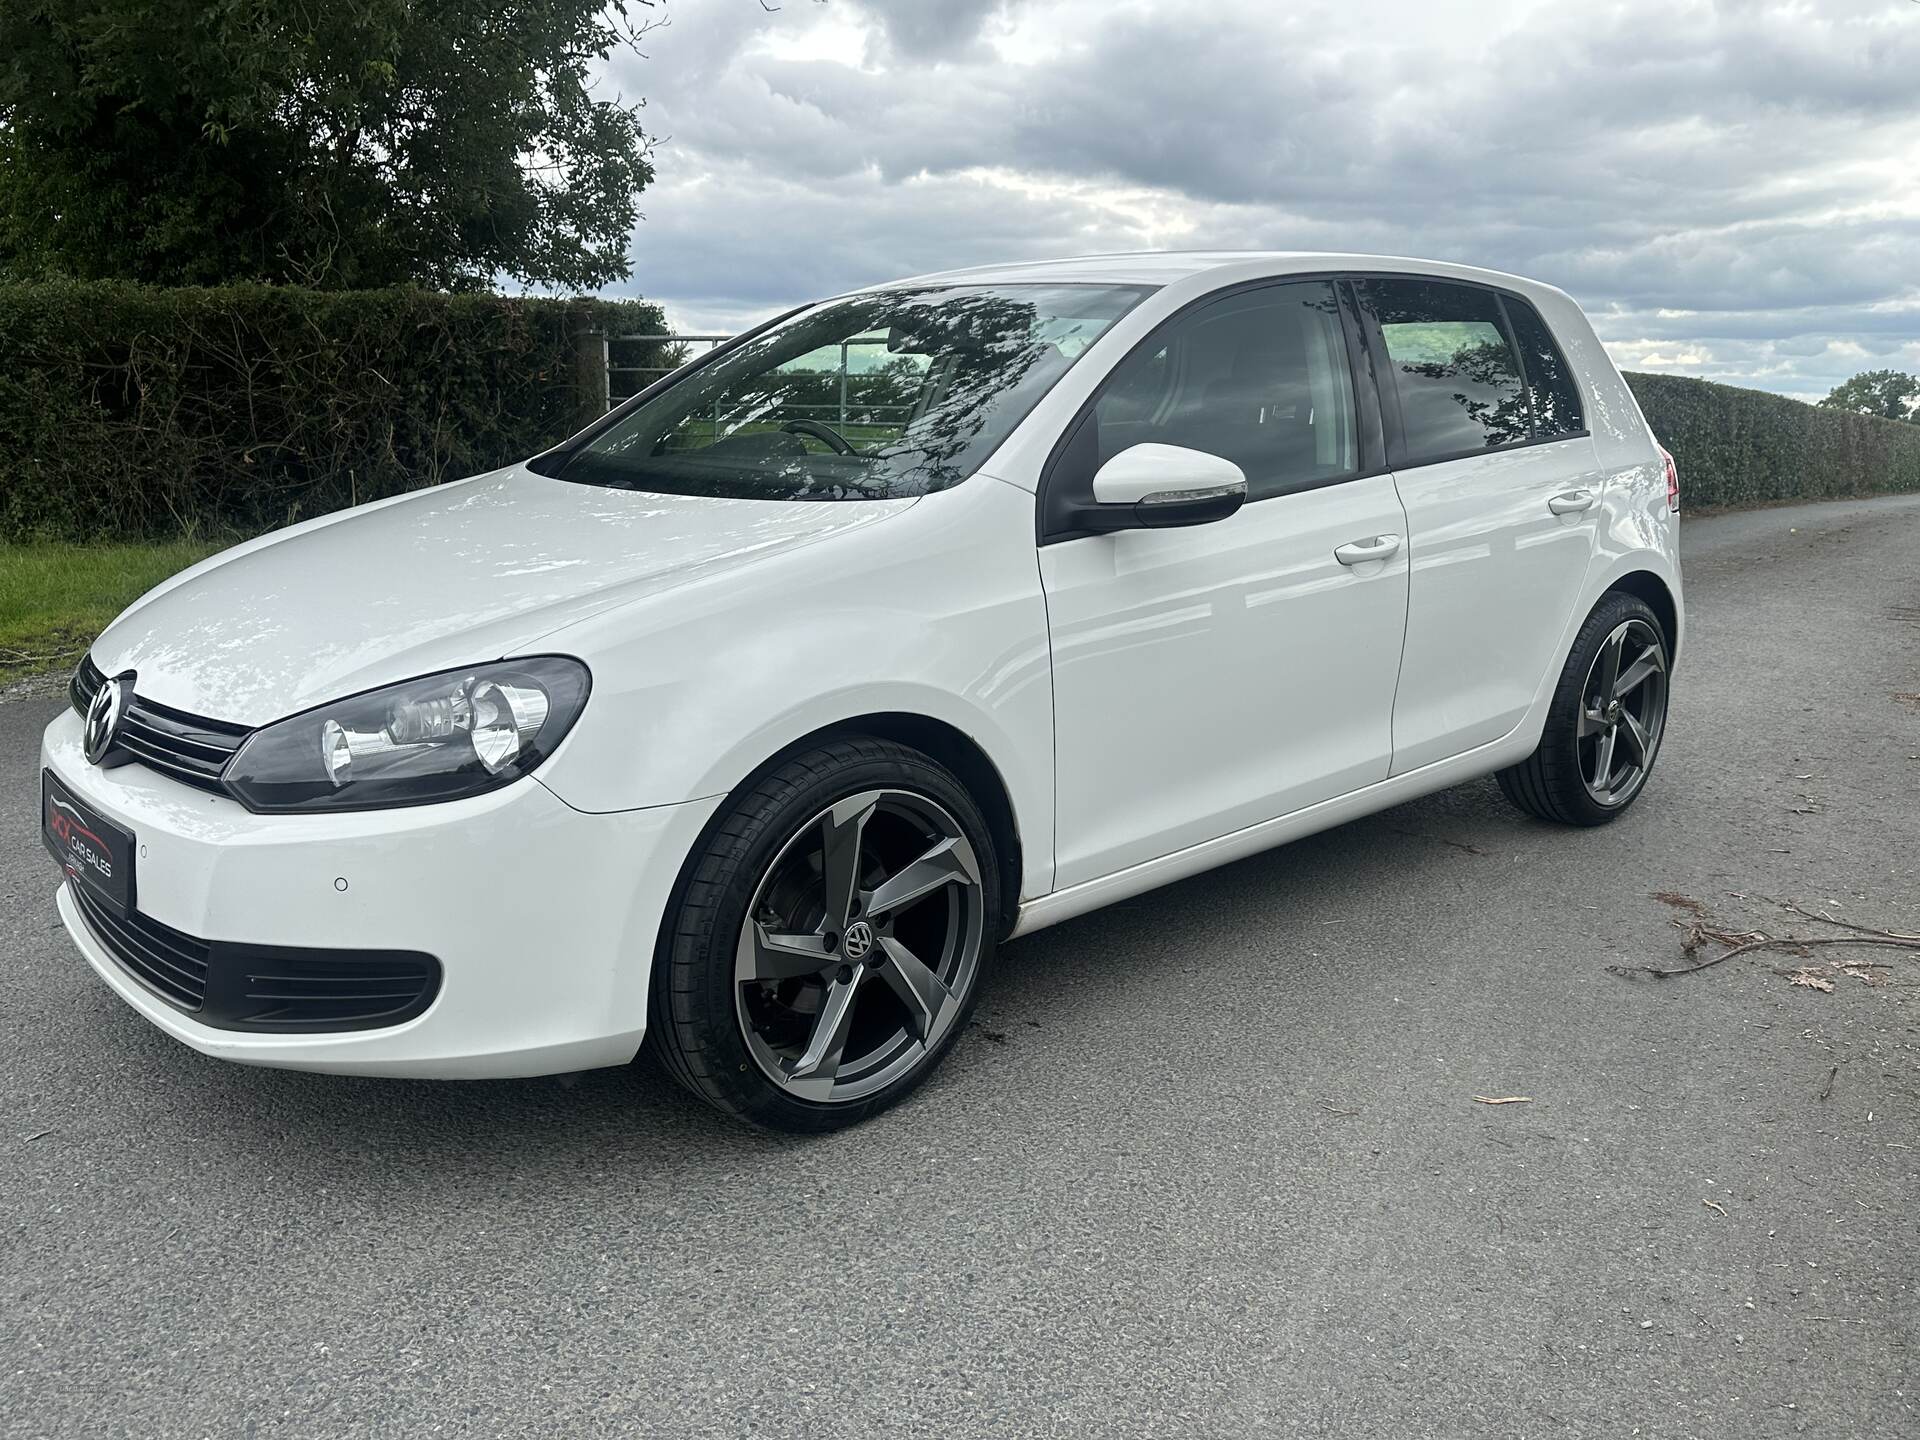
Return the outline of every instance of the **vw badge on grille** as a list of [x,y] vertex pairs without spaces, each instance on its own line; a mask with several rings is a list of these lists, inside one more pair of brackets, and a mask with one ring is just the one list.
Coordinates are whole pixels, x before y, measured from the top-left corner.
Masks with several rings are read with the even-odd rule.
[[85,755],[90,764],[99,765],[112,748],[131,694],[135,677],[131,670],[119,676],[106,680],[89,705],[85,719],[83,739]]

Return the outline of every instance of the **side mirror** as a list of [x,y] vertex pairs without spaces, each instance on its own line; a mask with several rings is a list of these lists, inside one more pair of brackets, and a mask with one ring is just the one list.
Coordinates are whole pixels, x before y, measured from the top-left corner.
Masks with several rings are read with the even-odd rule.
[[1074,518],[1086,530],[1100,532],[1134,528],[1163,528],[1189,526],[1222,520],[1234,514],[1246,500],[1247,484],[1244,472],[1235,463],[1202,451],[1157,443],[1141,443],[1118,453],[1100,467],[1093,480],[1094,506],[1084,508]]

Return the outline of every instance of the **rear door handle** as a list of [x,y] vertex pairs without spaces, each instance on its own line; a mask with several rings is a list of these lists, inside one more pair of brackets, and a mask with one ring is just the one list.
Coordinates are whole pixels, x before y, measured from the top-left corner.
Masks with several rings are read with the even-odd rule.
[[1398,553],[1403,539],[1397,535],[1387,534],[1343,544],[1334,549],[1334,558],[1344,566],[1354,566],[1374,561],[1385,561]]
[[1556,515],[1566,515],[1584,512],[1592,507],[1596,498],[1595,493],[1587,489],[1579,489],[1552,496],[1547,503],[1551,512]]

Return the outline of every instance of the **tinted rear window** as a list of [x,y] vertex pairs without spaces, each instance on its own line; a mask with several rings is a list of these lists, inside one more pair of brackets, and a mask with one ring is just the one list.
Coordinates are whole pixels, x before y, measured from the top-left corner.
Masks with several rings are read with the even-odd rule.
[[1570,369],[1544,322],[1528,303],[1510,295],[1503,300],[1520,354],[1532,400],[1535,438],[1548,439],[1578,433],[1585,427],[1578,388]]
[[1407,463],[1418,464],[1532,439],[1528,402],[1517,359],[1504,327],[1498,298],[1490,291],[1444,282],[1409,279],[1374,279],[1359,282],[1357,289],[1381,326],[1401,416]]

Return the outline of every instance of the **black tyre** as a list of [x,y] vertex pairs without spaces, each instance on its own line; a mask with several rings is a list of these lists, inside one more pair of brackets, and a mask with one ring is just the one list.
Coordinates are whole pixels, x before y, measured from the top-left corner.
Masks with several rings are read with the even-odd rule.
[[723,809],[683,873],[655,955],[649,1044],[675,1079],[722,1111],[771,1128],[812,1133],[847,1126],[895,1103],[925,1078],[964,1028],[993,957],[1000,897],[992,835],[972,797],[950,772],[925,755],[889,741],[850,736],[795,755],[748,784]]
[[1528,814],[1565,824],[1592,826],[1608,823],[1624,813],[1646,786],[1665,732],[1669,690],[1670,642],[1652,609],[1634,595],[1611,591],[1600,600],[1578,633],[1559,679],[1538,748],[1524,761],[1498,773],[1497,780],[1508,799]]

